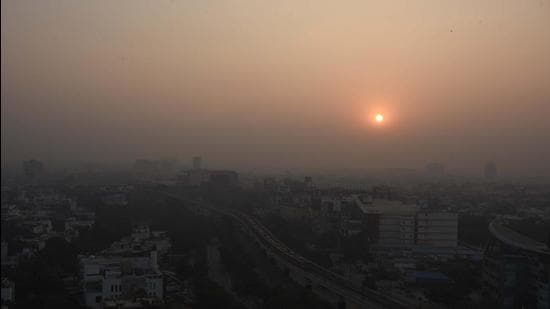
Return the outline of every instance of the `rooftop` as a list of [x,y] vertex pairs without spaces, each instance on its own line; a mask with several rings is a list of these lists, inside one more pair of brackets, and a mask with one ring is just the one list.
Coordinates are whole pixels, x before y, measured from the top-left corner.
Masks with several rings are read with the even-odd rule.
[[375,199],[370,203],[365,204],[360,202],[359,206],[364,213],[378,213],[385,214],[408,215],[415,214],[419,209],[417,205],[413,204],[405,204],[399,201],[380,199]]

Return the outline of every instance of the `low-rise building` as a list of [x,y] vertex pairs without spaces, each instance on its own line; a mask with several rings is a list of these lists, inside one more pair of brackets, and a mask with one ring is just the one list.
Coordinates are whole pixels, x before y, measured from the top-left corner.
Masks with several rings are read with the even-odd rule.
[[103,251],[103,254],[127,256],[138,255],[152,251],[156,251],[162,258],[170,249],[172,244],[167,232],[163,231],[150,231],[149,226],[147,225],[137,225],[130,236],[125,237],[111,244],[109,248]]
[[81,283],[83,295],[83,301],[86,306],[93,308],[102,308],[110,304],[123,301],[129,302],[162,303],[164,295],[163,292],[163,276],[158,267],[157,256],[157,251],[151,251],[150,256],[140,257],[123,257],[93,256],[80,258],[81,272]]

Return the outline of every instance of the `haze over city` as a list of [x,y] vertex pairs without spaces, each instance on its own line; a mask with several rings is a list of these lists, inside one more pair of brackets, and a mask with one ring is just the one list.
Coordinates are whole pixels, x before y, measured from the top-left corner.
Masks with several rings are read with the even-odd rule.
[[[550,1],[281,1],[265,2],[243,1],[2,1],[1,34],[2,166],[19,165],[21,160],[35,158],[58,166],[71,162],[131,162],[137,158],[174,158],[202,154],[212,166],[243,168],[296,168],[327,169],[396,167],[419,168],[432,161],[442,162],[451,169],[480,172],[486,161],[495,161],[503,175],[525,175],[548,176],[550,172]],[[375,114],[384,115],[384,122],[375,124]]]
[[273,1],[233,0],[1,0],[1,308],[152,309],[341,309],[550,308],[550,0],[348,0],[277,0]]

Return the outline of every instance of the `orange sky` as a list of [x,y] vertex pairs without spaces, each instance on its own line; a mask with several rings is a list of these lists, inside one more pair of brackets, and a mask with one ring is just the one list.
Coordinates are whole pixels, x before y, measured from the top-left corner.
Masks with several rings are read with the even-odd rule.
[[[233,167],[299,167],[322,168],[389,167],[419,167],[432,160],[445,162],[449,167],[476,169],[488,160],[495,160],[504,172],[550,173],[550,35],[550,1],[272,1],[36,1],[2,1],[2,164],[33,157],[49,161],[80,160],[119,161],[145,157],[158,158],[201,154],[215,165]],[[372,113],[384,113],[386,120],[383,126],[372,126]]]

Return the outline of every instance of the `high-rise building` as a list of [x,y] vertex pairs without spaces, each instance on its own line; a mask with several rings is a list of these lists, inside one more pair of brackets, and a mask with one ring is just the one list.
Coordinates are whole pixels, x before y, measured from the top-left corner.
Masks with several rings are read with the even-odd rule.
[[413,246],[415,242],[415,216],[418,210],[418,206],[404,204],[398,201],[376,199],[371,203],[364,206],[363,210],[366,214],[367,221],[372,227],[374,240],[379,246],[402,247]]
[[490,179],[495,179],[497,176],[497,168],[495,162],[487,162],[485,165],[484,170],[484,174],[485,178]]
[[497,304],[499,308],[550,308],[550,250],[547,245],[525,236],[509,228],[497,220],[493,220],[489,226],[491,237],[485,249],[483,260],[483,295]]
[[31,159],[33,160],[24,161],[23,164],[23,170],[26,177],[30,178],[34,178],[41,174],[43,174],[42,173],[44,169],[43,163],[37,160]]
[[193,169],[198,170],[202,168],[202,158],[200,156],[196,156],[192,158],[192,163]]

